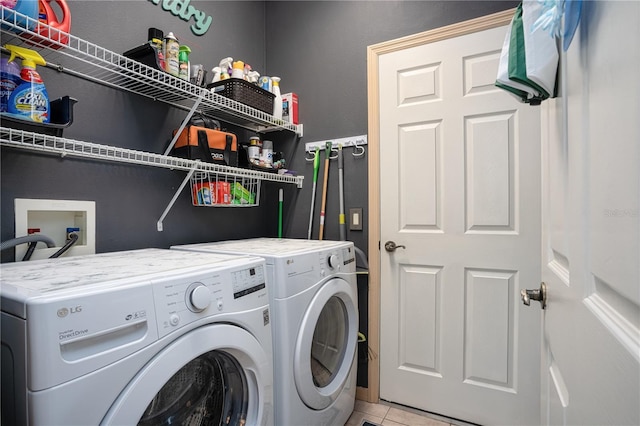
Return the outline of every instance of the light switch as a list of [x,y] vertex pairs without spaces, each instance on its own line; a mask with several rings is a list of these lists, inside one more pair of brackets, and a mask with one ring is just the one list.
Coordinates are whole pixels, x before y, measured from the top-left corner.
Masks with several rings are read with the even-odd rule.
[[362,208],[353,208],[349,210],[350,222],[349,230],[361,230],[363,229],[362,220]]

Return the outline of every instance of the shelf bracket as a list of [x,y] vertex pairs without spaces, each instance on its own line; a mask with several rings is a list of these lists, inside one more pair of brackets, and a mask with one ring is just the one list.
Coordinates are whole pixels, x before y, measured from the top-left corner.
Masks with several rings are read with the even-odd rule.
[[178,130],[173,137],[173,138],[163,155],[168,156],[171,151],[177,140],[195,112],[199,106],[202,100],[202,97],[198,97],[195,102],[193,106],[182,123]]
[[196,163],[189,171],[166,208],[160,218],[157,222],[157,231],[162,233],[163,229],[163,222],[169,212],[175,203],[179,195],[190,180],[194,173],[198,165]]

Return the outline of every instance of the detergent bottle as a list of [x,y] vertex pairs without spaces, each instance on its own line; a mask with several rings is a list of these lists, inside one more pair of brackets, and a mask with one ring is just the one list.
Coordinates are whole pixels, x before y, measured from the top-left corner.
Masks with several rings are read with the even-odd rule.
[[[12,23],[15,15],[16,23],[22,28],[26,28],[33,30],[36,28],[38,20],[38,0],[0,0],[0,5],[13,10],[21,15],[9,14],[5,16]],[[21,29],[16,29],[16,32],[21,32]],[[4,23],[1,28],[5,28]]]
[[19,85],[14,89],[9,98],[8,103],[8,113],[23,119],[41,123],[48,123],[50,120],[50,107],[48,95],[44,84],[39,74],[36,70],[36,65],[46,65],[46,61],[36,52],[30,49],[8,44],[4,47],[10,51],[10,55],[9,62],[13,61],[17,55],[22,59],[22,68],[20,74],[21,79]]
[[[61,44],[68,44],[68,33],[70,33],[71,27],[71,14],[67,3],[63,0],[39,0],[39,22],[48,26],[39,26],[38,31],[39,35],[53,40]],[[50,3],[56,3],[59,7],[62,13],[61,19],[59,20]],[[62,46],[58,46],[54,48],[59,48]]]

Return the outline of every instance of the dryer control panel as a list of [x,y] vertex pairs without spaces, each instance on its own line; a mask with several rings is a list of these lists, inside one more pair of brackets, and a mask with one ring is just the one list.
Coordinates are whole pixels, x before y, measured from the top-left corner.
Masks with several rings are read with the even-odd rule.
[[278,258],[271,266],[275,269],[269,276],[276,277],[284,277],[284,283],[279,282],[269,289],[275,299],[281,299],[293,296],[307,289],[326,278],[336,274],[350,274],[355,273],[355,250],[352,243],[346,242],[337,247],[327,248],[315,251]]
[[355,271],[355,251],[352,246],[348,246],[324,251],[319,253],[320,257],[319,260],[321,268],[322,276],[338,272],[351,272]]

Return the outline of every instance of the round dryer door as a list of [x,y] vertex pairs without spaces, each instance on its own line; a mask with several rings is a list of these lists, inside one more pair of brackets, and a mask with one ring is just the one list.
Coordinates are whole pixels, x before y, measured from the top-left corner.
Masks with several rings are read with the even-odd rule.
[[294,362],[294,376],[298,394],[307,406],[316,410],[321,410],[330,406],[340,394],[349,379],[356,351],[358,319],[357,308],[357,297],[355,286],[342,279],[334,278],[323,285],[314,297],[304,316],[297,340]]
[[221,324],[202,327],[190,332],[178,339],[154,357],[135,377],[113,405],[102,423],[109,424],[168,425],[233,425],[270,423],[265,420],[271,415],[272,395],[272,377],[270,373],[270,358],[254,337],[242,328]]

